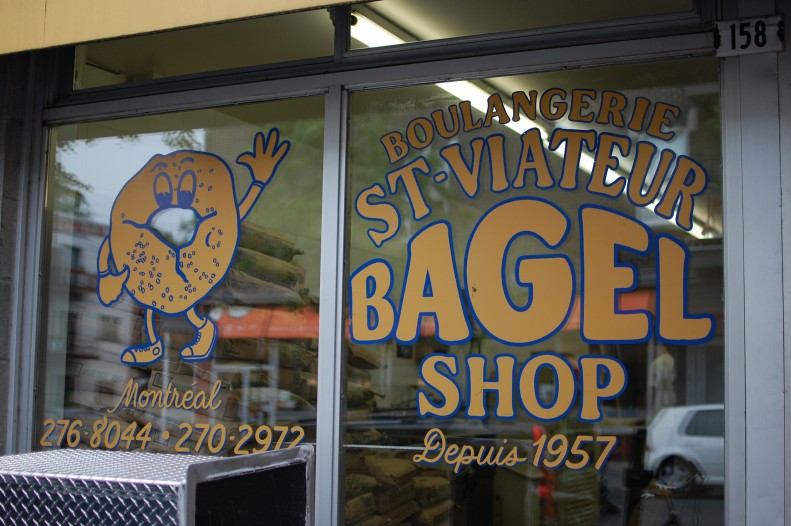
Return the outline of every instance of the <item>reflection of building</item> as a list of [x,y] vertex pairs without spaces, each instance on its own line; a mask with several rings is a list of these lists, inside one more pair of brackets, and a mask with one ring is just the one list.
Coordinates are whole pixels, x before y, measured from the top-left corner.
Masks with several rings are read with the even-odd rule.
[[[341,1],[295,0],[275,16],[257,3],[233,3],[218,14],[211,5],[151,10],[137,2],[113,2],[112,23],[101,22],[106,6],[93,2],[32,2],[0,5],[0,335],[1,447],[6,454],[40,448],[44,420],[104,408],[125,380],[191,389],[193,381],[223,380],[228,413],[196,416],[193,412],[157,414],[160,448],[162,433],[193,417],[199,422],[301,423],[318,449],[316,515],[330,523],[393,524],[519,524],[529,521],[605,524],[601,495],[618,500],[622,513],[609,522],[625,523],[630,493],[639,496],[640,430],[663,405],[725,404],[727,448],[725,496],[693,502],[697,519],[740,524],[783,524],[791,473],[779,459],[791,457],[785,396],[788,380],[786,278],[788,150],[791,61],[774,35],[789,28],[773,17],[789,15],[788,2],[746,1],[556,3],[384,0],[360,5]],[[119,366],[116,358],[122,348],[140,337],[140,314],[131,300],[106,310],[95,300],[95,256],[105,227],[88,222],[76,195],[107,207],[107,196],[76,185],[64,201],[58,201],[58,163],[68,157],[76,179],[88,172],[117,182],[130,175],[113,169],[113,160],[140,155],[152,134],[173,150],[206,148],[232,163],[249,146],[252,132],[274,126],[294,142],[282,179],[270,185],[254,220],[280,235],[252,234],[253,243],[284,243],[303,250],[298,263],[243,244],[236,269],[206,308],[222,326],[215,369],[171,363],[154,370]],[[348,273],[378,257],[393,266],[393,300],[400,300],[409,239],[434,219],[453,223],[453,247],[460,276],[468,237],[482,213],[510,197],[536,197],[557,204],[575,227],[557,250],[528,237],[515,241],[503,278],[519,307],[526,307],[531,293],[515,272],[518,254],[566,255],[574,268],[572,311],[560,330],[538,344],[521,347],[499,342],[474,322],[472,339],[461,344],[443,344],[425,315],[416,341],[348,345]],[[670,343],[673,364],[660,352],[657,334],[637,342],[586,341],[581,332],[581,247],[577,211],[585,204],[604,206],[647,224],[653,237],[662,232],[677,236],[691,255],[684,283],[688,313],[711,313],[718,328],[706,344]],[[614,357],[624,364],[630,379],[623,394],[603,402],[604,419],[581,426],[575,410],[553,422],[534,422],[519,407],[515,419],[417,418],[415,406],[421,359],[434,352],[453,356],[513,354],[520,366],[539,352],[555,352],[575,367],[582,355]],[[492,444],[507,438],[529,450],[543,433],[567,437],[617,434],[620,441],[606,471],[472,468],[451,475],[446,467],[415,466],[409,459],[428,428],[438,425],[459,443]],[[599,159],[604,187],[641,171],[634,152],[640,142],[696,159],[708,171],[709,187],[697,197],[690,236],[657,215],[655,205],[636,206],[621,195],[595,194],[587,189],[602,138],[621,136]],[[522,171],[525,185],[513,188],[527,130],[541,131],[537,144],[556,183],[573,148],[550,147],[555,130],[595,133],[596,140],[578,151],[578,187],[537,188],[538,172]],[[619,248],[620,263],[635,267],[639,281],[618,291],[617,309],[658,315],[655,253],[639,256]],[[392,203],[400,219],[398,236],[376,248],[368,231],[384,232],[386,220],[361,220],[356,196],[373,187],[370,205]],[[386,175],[421,156],[433,170],[415,174],[432,215],[418,219],[402,183],[388,181]],[[439,173],[456,145],[472,181],[473,140],[480,140],[480,193],[462,193],[453,173]],[[512,93],[552,94],[532,118],[526,101],[519,121],[500,118],[514,111]],[[159,320],[171,351],[193,337],[187,326],[175,320]],[[405,136],[411,150],[403,159],[391,160],[381,138],[394,130]],[[536,389],[545,404],[559,394],[551,371],[543,371]],[[453,107],[469,127],[442,135],[431,117],[437,112],[453,127]],[[738,49],[739,27],[756,43],[725,57],[728,44]],[[248,174],[233,165],[239,193],[249,186]],[[492,183],[501,152],[505,191]],[[495,107],[495,91],[508,106]],[[462,392],[470,381],[458,374]]]
[[[245,224],[238,256],[226,281],[218,287],[207,302],[211,317],[218,323],[220,337],[211,363],[193,367],[175,360],[177,350],[193,338],[194,331],[180,318],[155,317],[156,327],[167,348],[165,361],[143,368],[125,367],[119,358],[126,347],[141,340],[144,321],[141,308],[127,296],[111,307],[101,306],[96,293],[96,255],[109,228],[80,218],[57,213],[53,225],[53,256],[60,263],[52,268],[50,286],[69,293],[52,297],[49,327],[51,337],[64,347],[50,352],[60,365],[51,362],[47,370],[47,416],[57,419],[67,416],[94,422],[114,405],[130,379],[144,388],[165,389],[174,384],[184,389],[205,388],[220,379],[228,395],[223,397],[224,407],[213,413],[210,422],[231,425],[239,422],[274,426],[302,422],[315,426],[317,354],[310,344],[318,338],[318,313],[309,305],[301,308],[305,270],[291,259],[299,253],[290,240],[269,231]],[[152,421],[156,433],[178,429],[176,415],[191,422],[189,415],[173,411],[123,410],[115,414],[124,422],[137,422],[141,427]],[[162,451],[172,451],[174,444],[166,440],[160,444]]]

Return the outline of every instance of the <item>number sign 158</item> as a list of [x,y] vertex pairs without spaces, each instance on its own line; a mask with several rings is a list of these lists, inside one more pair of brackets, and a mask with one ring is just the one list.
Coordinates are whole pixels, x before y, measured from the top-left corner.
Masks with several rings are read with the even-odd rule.
[[718,23],[719,43],[717,54],[722,57],[757,53],[778,51],[782,50],[782,41],[779,34],[779,28],[782,27],[780,17],[767,17],[732,21],[726,21]]

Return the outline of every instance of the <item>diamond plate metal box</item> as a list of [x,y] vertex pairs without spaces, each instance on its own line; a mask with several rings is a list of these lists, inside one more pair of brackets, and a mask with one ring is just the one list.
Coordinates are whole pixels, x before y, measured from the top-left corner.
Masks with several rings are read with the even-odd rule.
[[156,525],[201,526],[205,525],[290,524],[309,525],[314,523],[310,509],[314,491],[314,450],[310,445],[291,449],[227,458],[93,450],[55,450],[0,457],[0,525],[56,525],[61,526]]

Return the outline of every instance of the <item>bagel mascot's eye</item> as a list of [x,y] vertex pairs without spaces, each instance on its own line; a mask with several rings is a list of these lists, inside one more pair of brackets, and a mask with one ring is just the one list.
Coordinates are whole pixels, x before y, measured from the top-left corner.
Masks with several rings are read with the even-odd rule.
[[178,188],[178,206],[181,208],[190,208],[194,199],[197,184],[196,181],[196,177],[193,171],[189,170],[183,173],[179,181]]
[[172,202],[172,197],[173,191],[172,184],[168,175],[163,172],[157,174],[154,183],[154,190],[156,202],[160,208],[166,208],[170,206]]

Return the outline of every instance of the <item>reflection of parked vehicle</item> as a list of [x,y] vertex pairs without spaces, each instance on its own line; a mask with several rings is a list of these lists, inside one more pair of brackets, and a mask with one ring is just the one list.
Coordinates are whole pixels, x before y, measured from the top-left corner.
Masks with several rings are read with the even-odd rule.
[[659,483],[672,487],[683,485],[695,474],[701,475],[704,484],[714,485],[724,483],[724,406],[720,404],[671,407],[662,409],[648,427],[645,466],[654,473],[655,477]]

